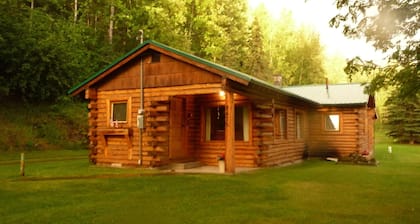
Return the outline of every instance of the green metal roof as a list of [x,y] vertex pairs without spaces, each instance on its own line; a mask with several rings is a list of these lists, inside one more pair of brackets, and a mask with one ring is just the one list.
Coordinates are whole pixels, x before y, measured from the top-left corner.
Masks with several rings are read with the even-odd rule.
[[315,85],[295,86],[285,87],[281,89],[292,94],[300,96],[307,99],[320,105],[354,105],[367,104],[369,100],[369,95],[364,92],[365,86],[359,83],[352,84],[336,84],[325,86],[327,85]]

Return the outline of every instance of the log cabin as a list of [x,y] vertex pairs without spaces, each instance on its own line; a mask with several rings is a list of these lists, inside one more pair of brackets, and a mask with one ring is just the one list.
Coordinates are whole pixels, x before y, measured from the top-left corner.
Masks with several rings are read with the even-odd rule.
[[374,98],[363,93],[363,86],[358,84],[299,86],[283,88],[258,79],[252,76],[203,59],[152,40],[143,43],[68,91],[71,95],[75,96],[83,93],[88,102],[88,107],[90,160],[95,164],[125,166],[162,167],[178,161],[197,161],[204,165],[216,166],[218,159],[224,159],[226,172],[234,173],[236,167],[265,167],[299,162],[308,156],[326,156],[331,155],[343,157],[353,152],[373,151]]

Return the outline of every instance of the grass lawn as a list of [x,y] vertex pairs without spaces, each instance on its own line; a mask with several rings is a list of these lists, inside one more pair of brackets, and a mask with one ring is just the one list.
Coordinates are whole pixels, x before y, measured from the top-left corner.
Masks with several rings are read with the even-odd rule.
[[358,166],[338,164],[314,159],[297,165],[280,168],[269,168],[233,176],[203,174],[199,175],[148,175],[155,172],[150,170],[105,168],[90,166],[86,159],[79,157],[86,155],[87,151],[65,151],[60,153],[75,160],[57,160],[56,152],[32,152],[27,154],[26,177],[19,177],[19,163],[5,163],[20,156],[16,153],[0,153],[0,223],[393,223],[417,223],[420,219],[420,146],[393,145],[393,154],[387,153],[385,144],[377,144],[376,157],[380,162],[379,166]]

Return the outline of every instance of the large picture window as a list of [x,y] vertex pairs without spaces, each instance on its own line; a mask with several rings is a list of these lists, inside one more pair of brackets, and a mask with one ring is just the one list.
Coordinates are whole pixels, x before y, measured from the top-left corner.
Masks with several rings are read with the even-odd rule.
[[325,116],[324,129],[327,131],[340,131],[340,115],[338,114],[326,114]]
[[[206,113],[205,111],[206,117],[206,128],[205,132],[206,136],[206,141],[221,140],[225,140],[225,106],[215,106],[206,108]],[[245,106],[239,105],[235,107],[235,140],[240,141],[249,141],[249,109]]]

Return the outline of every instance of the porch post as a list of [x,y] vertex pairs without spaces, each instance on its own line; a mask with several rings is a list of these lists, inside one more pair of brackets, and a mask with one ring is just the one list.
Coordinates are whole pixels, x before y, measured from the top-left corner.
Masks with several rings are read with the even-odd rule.
[[235,153],[235,148],[234,144],[235,140],[235,114],[234,97],[232,92],[228,91],[226,91],[225,100],[225,160],[226,164],[225,168],[227,173],[235,173],[235,161],[234,157]]

